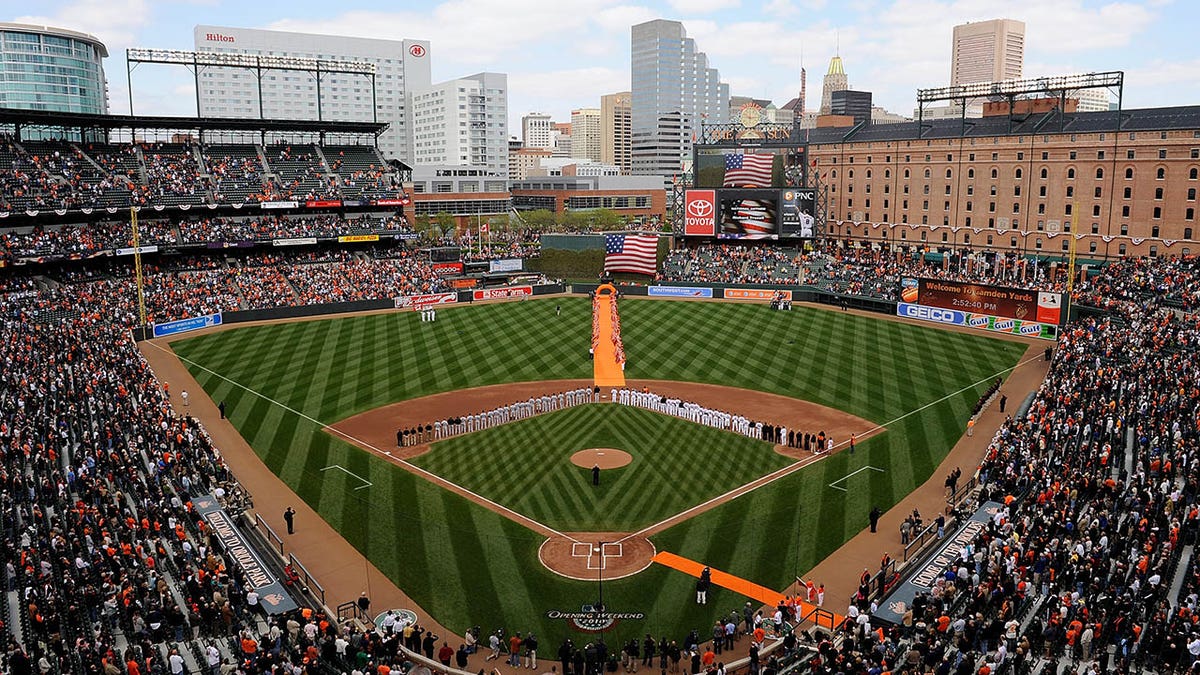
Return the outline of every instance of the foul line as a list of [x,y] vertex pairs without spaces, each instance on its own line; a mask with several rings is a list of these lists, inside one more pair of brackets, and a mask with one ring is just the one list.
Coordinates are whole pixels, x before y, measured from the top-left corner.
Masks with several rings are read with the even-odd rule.
[[[798,461],[769,474],[702,503],[624,537],[618,541],[623,541],[636,537],[646,537],[675,523],[690,517],[696,512],[702,512],[723,501],[730,501],[770,484],[795,472],[829,457],[831,453],[827,452],[816,456]],[[986,377],[922,406],[897,417],[887,423],[878,425],[855,437],[866,437],[926,409],[1011,371],[1044,357],[1036,356],[1020,362]],[[836,444],[833,448],[838,448],[848,444],[848,439]]]
[[868,465],[858,469],[838,480],[828,484],[828,487],[846,492],[848,492],[847,488],[838,487],[836,485],[861,472],[869,469],[878,472],[885,472],[884,469]]
[[359,490],[371,487],[373,483],[352,472],[338,464],[334,464],[320,469],[321,472],[336,468],[364,483],[362,485],[353,489]]
[[307,421],[317,425],[323,430],[342,437],[359,447],[387,457],[393,462],[400,464],[409,471],[420,476],[433,483],[447,487],[460,494],[469,496],[513,520],[539,531],[543,534],[549,533],[576,542],[578,540],[478,494],[468,489],[430,472],[371,444],[344,432],[269,397],[204,366],[150,341],[145,342],[181,361],[213,375]]

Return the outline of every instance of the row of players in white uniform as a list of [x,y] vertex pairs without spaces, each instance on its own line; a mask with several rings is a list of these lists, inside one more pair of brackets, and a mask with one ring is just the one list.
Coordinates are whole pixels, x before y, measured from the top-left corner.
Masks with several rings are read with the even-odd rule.
[[[620,404],[647,409],[663,414],[674,416],[694,423],[730,431],[755,439],[764,439],[764,425],[740,415],[705,407],[695,403],[665,397],[654,392],[625,389],[611,389],[611,400]],[[777,432],[785,440],[788,436],[786,427],[779,427]],[[828,450],[832,450],[832,438],[829,442]]]
[[585,387],[555,394],[549,394],[531,398],[479,413],[434,422],[434,438],[438,439],[450,436],[478,431],[503,424],[570,407],[599,401],[599,393],[591,387]]

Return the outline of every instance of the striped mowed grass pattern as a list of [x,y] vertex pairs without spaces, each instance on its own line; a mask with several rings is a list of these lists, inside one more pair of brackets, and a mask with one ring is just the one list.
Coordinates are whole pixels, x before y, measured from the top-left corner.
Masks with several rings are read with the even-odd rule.
[[[888,431],[861,443],[854,456],[841,453],[654,536],[656,546],[780,589],[865,526],[871,505],[887,508],[927,478],[963,431],[972,406],[988,383],[970,386],[1017,363],[1023,344],[807,307],[776,313],[761,305],[632,300],[620,304],[630,376],[709,382],[806,398],[888,426]],[[563,636],[563,625],[542,618],[547,608],[573,608],[594,600],[594,585],[566,580],[543,569],[536,559],[541,536],[334,438],[314,424],[192,364],[188,366],[213,399],[226,401],[230,419],[272,470],[427,610],[458,633],[473,625],[524,627],[553,644]],[[414,312],[240,328],[175,343],[179,355],[325,423],[394,401],[482,384],[589,376],[590,305],[585,297],[445,309],[434,324],[422,323]],[[717,588],[704,607],[686,601],[694,580],[655,565],[637,576],[604,585],[609,606],[647,612],[646,622],[627,626],[631,638],[647,631],[680,639],[692,628],[704,631],[718,614],[744,601]],[[846,493],[825,486],[868,463],[887,472],[866,471],[843,483]],[[370,489],[339,471],[319,471],[336,463],[375,483]],[[888,422],[930,403],[934,404],[897,422]]]
[[[645,410],[603,402],[567,409],[435,443],[429,452],[415,459],[413,463],[559,531],[573,532],[636,531],[792,463],[764,442]],[[626,467],[602,470],[601,486],[593,486],[590,469],[574,465],[569,459],[574,452],[589,448],[616,448],[629,452],[634,460]]]

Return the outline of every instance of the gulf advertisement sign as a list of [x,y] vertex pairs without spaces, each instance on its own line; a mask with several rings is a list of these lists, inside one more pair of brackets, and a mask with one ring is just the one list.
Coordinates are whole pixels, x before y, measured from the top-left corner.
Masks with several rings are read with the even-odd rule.
[[716,191],[712,189],[706,190],[687,190],[685,194],[684,213],[684,236],[716,236],[717,214]]
[[780,291],[775,290],[763,289],[726,288],[723,292],[723,298],[728,299],[768,300],[773,299]]

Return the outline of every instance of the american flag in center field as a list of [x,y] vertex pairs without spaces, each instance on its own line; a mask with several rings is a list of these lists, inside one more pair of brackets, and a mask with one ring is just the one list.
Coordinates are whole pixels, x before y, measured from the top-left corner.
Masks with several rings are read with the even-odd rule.
[[773,154],[726,154],[725,159],[725,169],[723,187],[739,187],[752,186],[761,187],[770,185],[774,158]]
[[658,237],[654,235],[638,235],[606,234],[605,239],[605,246],[606,254],[604,266],[604,272],[628,272],[652,275],[656,273],[656,261]]

